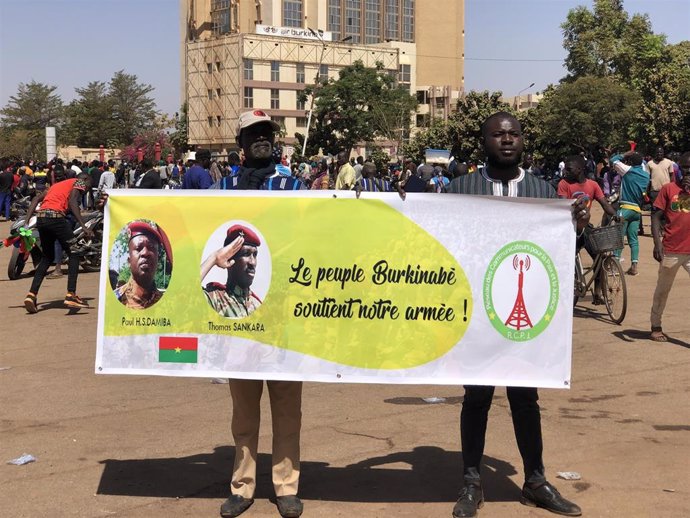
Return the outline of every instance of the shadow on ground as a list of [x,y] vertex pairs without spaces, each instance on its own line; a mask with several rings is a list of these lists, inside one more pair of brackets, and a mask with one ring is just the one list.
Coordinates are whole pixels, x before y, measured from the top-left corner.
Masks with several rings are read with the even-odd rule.
[[651,344],[655,344],[662,345],[666,343],[676,345],[690,349],[690,343],[677,339],[667,335],[667,342],[655,342],[649,339],[650,332],[641,330],[629,329],[617,331],[612,334],[619,339],[628,342],[632,342],[642,340],[648,341]]
[[[344,467],[335,467],[323,462],[301,461],[300,494],[301,499],[349,502],[455,502],[461,483],[461,452],[450,452],[437,447],[421,446],[409,451],[392,453],[384,456],[367,459]],[[229,484],[235,447],[218,447],[212,452],[177,458],[103,460],[104,470],[97,490],[97,494],[156,497],[216,498],[223,499],[229,495]],[[519,499],[520,489],[509,477],[516,474],[515,468],[509,463],[485,455],[482,476],[487,501],[514,501]],[[258,454],[256,498],[273,498],[271,478],[271,459],[269,454]],[[389,465],[400,463],[409,464],[409,468]]]

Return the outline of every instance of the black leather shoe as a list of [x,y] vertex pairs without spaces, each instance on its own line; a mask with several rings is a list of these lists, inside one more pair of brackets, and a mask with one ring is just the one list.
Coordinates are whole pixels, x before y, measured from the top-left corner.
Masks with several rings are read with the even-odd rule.
[[303,511],[303,505],[300,499],[296,495],[280,496],[276,498],[276,502],[279,513],[283,518],[296,518],[300,517]]
[[453,518],[469,518],[477,516],[477,510],[483,506],[484,500],[482,489],[480,485],[472,484],[466,484],[460,492],[460,496],[453,509]]
[[220,512],[221,517],[226,518],[234,518],[241,515],[245,511],[254,503],[254,499],[248,499],[241,496],[233,494],[221,505]]
[[526,484],[523,486],[521,500],[522,504],[534,507],[539,507],[564,516],[578,516],[582,515],[580,507],[564,498],[553,485],[547,482],[535,488],[531,488]]

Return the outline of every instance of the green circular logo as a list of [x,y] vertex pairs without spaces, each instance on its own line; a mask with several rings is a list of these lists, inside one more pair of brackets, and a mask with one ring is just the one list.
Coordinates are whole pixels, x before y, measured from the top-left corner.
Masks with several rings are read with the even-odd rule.
[[[516,241],[503,246],[491,260],[484,278],[483,289],[483,300],[485,309],[494,328],[507,339],[518,342],[528,341],[535,338],[551,323],[557,307],[559,292],[558,276],[552,260],[541,247],[529,241]],[[501,279],[496,296],[494,300],[494,288],[497,278]]]

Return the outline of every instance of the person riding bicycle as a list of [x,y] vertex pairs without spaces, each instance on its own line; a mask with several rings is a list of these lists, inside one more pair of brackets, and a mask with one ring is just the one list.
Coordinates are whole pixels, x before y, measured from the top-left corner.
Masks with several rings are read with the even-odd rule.
[[[607,200],[603,192],[597,182],[586,178],[586,165],[584,157],[580,155],[572,155],[565,159],[563,179],[559,182],[557,192],[559,198],[572,199],[584,198],[588,208],[591,208],[592,200],[596,200],[600,204],[606,215],[617,221],[618,217],[615,210]],[[579,253],[583,246],[587,249],[588,254],[594,259],[596,254],[593,254],[586,246],[586,237],[587,229],[591,227],[590,223],[583,234],[577,237],[576,246],[576,252]],[[598,278],[595,278],[595,296],[592,304],[598,305],[603,303]]]

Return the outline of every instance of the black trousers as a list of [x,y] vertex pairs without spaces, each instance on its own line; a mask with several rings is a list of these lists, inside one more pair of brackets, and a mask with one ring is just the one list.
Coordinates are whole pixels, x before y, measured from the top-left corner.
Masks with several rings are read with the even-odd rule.
[[36,269],[30,290],[32,293],[37,294],[49,267],[52,265],[55,259],[55,242],[58,241],[69,258],[68,263],[67,292],[76,292],[79,263],[79,258],[76,254],[72,253],[71,246],[74,236],[72,227],[67,218],[41,218],[39,217],[37,221],[37,229],[40,237],[43,256],[39,264]]
[[[546,482],[542,457],[543,447],[537,388],[507,387],[507,392],[517,444],[522,458],[526,482],[535,485]],[[492,402],[495,386],[465,386],[465,392],[461,414],[461,435],[463,466],[465,479],[470,481],[479,477],[481,461],[484,452],[488,415]]]

